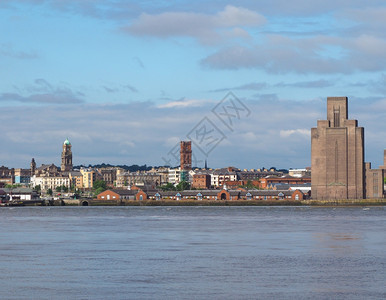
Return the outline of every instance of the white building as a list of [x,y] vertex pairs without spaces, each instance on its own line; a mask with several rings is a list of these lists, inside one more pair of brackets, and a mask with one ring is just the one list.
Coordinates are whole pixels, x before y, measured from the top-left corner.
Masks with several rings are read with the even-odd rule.
[[303,177],[307,177],[311,176],[311,171],[308,169],[290,169],[289,171],[289,175],[293,177],[299,177],[297,178]]
[[169,177],[168,182],[173,184],[175,185],[179,183],[180,181],[180,176],[181,170],[180,168],[176,168],[174,169],[169,169]]
[[71,181],[69,177],[63,176],[43,176],[39,177],[35,175],[31,177],[31,186],[33,187],[37,187],[35,186],[40,185],[42,191],[46,191],[49,189],[54,190],[58,187],[63,186],[70,188],[71,186]]

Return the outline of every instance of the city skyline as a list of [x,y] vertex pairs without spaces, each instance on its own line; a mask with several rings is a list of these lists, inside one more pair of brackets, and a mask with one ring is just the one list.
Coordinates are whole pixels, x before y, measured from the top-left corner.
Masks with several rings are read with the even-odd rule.
[[[34,156],[38,165],[45,163],[60,165],[60,153],[63,140],[68,137],[73,145],[73,165],[102,163],[164,165],[163,159],[180,140],[187,140],[187,135],[207,115],[226,137],[208,155],[209,167],[235,166],[240,168],[277,167],[286,169],[311,166],[310,131],[318,119],[325,119],[325,99],[329,96],[347,96],[350,100],[350,118],[356,119],[365,130],[365,159],[377,166],[382,164],[386,128],[382,126],[386,117],[385,83],[386,51],[386,5],[381,1],[340,1],[286,2],[279,0],[261,4],[250,1],[195,1],[171,1],[159,4],[148,2],[141,4],[129,1],[72,1],[6,0],[0,2],[0,78],[0,98],[2,129],[0,165],[26,168]],[[250,111],[250,115],[239,119],[231,130],[212,115],[212,110],[231,91]],[[205,154],[198,157],[204,167]],[[193,153],[200,153],[192,143]]]

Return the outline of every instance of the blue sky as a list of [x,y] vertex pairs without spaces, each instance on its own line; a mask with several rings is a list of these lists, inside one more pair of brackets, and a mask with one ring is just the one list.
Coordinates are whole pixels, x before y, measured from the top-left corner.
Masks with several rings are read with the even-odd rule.
[[[326,97],[331,96],[349,96],[349,118],[359,120],[359,126],[365,126],[366,158],[376,167],[382,163],[383,150],[386,146],[386,86],[386,4],[382,1],[341,0],[307,1],[181,1],[67,0],[1,0],[0,6],[0,103],[2,126],[0,164],[11,167],[27,167],[33,156],[38,163],[60,163],[61,144],[68,137],[72,143],[74,164],[92,164],[97,163],[162,165],[170,156],[179,140],[185,140],[205,117],[221,137],[204,149],[197,139],[193,149],[198,165],[203,166],[205,157],[211,167],[233,166],[244,168],[272,167],[294,168],[310,166],[310,128],[316,126],[317,119],[324,119],[326,114]],[[213,111],[215,105],[233,100],[244,108],[229,128]],[[237,98],[229,98],[229,92]]]

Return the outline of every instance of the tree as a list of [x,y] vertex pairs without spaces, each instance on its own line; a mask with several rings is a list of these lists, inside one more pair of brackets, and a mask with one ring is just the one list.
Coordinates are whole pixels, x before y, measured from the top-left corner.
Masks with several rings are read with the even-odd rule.
[[106,182],[102,180],[96,180],[93,185],[94,190],[102,188],[102,189],[106,190],[107,188]]
[[190,183],[186,181],[182,181],[176,186],[176,190],[181,191],[185,190],[189,190],[190,188]]
[[176,188],[172,183],[168,183],[159,187],[162,191],[175,191],[176,189]]
[[5,188],[10,188],[11,189],[21,187],[21,184],[12,184],[14,185],[10,184],[7,184],[6,183]]
[[67,193],[68,191],[68,187],[64,185],[60,185],[62,186],[58,186],[55,188],[56,192],[63,192]]
[[94,195],[97,195],[101,193],[107,189],[107,186],[105,181],[101,180],[96,180],[93,185]]
[[53,195],[53,192],[51,188],[50,187],[47,191],[47,194],[51,196]]
[[243,188],[250,189],[256,189],[256,187],[254,186],[252,181],[250,180],[248,180],[246,184],[242,186]]
[[70,188],[70,192],[71,191],[75,192],[76,191],[76,187],[74,183],[72,183]]

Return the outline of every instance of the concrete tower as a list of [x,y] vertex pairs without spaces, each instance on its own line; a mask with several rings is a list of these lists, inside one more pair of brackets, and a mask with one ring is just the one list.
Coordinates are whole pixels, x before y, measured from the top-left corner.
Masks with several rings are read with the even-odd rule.
[[327,120],[318,120],[316,128],[311,128],[311,156],[312,176],[311,180],[312,188],[312,199],[363,199],[365,196],[364,171],[364,127],[358,127],[358,120],[348,120],[348,114],[347,97],[327,97]]
[[61,170],[62,172],[67,171],[71,171],[73,167],[72,161],[72,157],[71,144],[68,139],[66,139],[63,144],[63,148],[61,158]]

